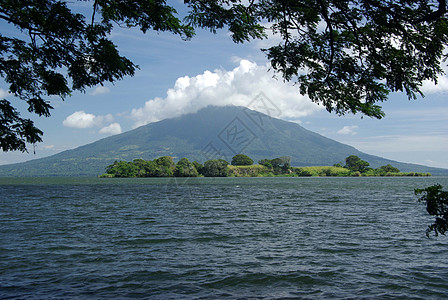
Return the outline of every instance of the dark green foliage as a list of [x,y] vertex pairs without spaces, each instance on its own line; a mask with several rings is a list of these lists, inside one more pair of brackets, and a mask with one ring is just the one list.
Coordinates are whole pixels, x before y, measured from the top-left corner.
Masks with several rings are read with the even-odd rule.
[[344,177],[351,176],[352,174],[353,173],[349,170],[345,168],[332,166],[333,167],[327,166],[328,167],[322,166],[320,167],[306,167],[292,168],[296,175],[300,177],[318,176],[321,177]]
[[367,171],[367,167],[370,165],[369,163],[365,161],[360,159],[358,156],[354,155],[350,155],[350,156],[346,158],[346,165],[345,167],[354,172],[358,172],[362,173],[366,171]]
[[419,199],[420,202],[425,202],[427,211],[431,216],[436,216],[434,223],[429,226],[426,232],[427,236],[433,231],[436,237],[439,233],[444,235],[448,230],[448,191],[443,191],[441,185],[437,184],[423,189],[416,189],[415,192],[416,195],[422,195]]
[[267,159],[263,159],[258,162],[259,164],[264,166],[270,169],[274,168],[273,167],[271,161],[272,160]]
[[34,144],[42,141],[41,135],[44,133],[35,127],[33,121],[21,118],[19,113],[11,105],[9,101],[5,100],[0,100],[0,148],[5,151],[19,150],[23,152],[26,151],[26,143]]
[[342,162],[340,162],[333,165],[335,167],[342,168],[343,167]]
[[165,156],[156,159],[153,161],[148,161],[141,159],[136,159],[131,162],[119,161],[120,162],[115,161],[112,165],[109,165],[106,169],[106,174],[112,175],[112,177],[169,177],[174,176],[175,167],[176,167],[172,158],[172,157]]
[[247,155],[241,154],[237,154],[232,158],[231,165],[237,166],[241,166],[252,165],[254,161],[249,157]]
[[302,177],[309,177],[313,176],[313,173],[309,170],[301,168],[297,168],[296,171],[297,176]]
[[229,174],[228,162],[222,159],[218,159],[216,160],[209,160],[204,163],[204,168],[203,166],[202,174],[207,177],[227,177]]
[[273,172],[266,167],[261,165],[248,165],[246,166],[229,166],[229,177],[264,177],[273,176]]
[[202,174],[203,170],[203,165],[200,163],[196,161],[195,161],[192,163],[199,174]]
[[195,165],[199,166],[198,163],[191,163],[187,158],[183,158],[176,164],[174,164],[173,158],[168,156],[163,156],[151,161],[140,159],[136,159],[131,162],[120,161],[116,161],[111,165],[106,168],[106,175],[102,175],[101,177],[174,177],[172,176],[181,177],[197,177],[199,174]]
[[[158,31],[170,31],[187,39],[193,36],[193,27],[182,24],[176,16],[176,11],[163,1],[132,0],[113,1],[99,0],[91,1],[92,7],[91,20],[86,20],[85,16],[70,10],[65,1],[47,0],[1,0],[0,5],[0,19],[11,26],[0,33],[0,75],[9,86],[9,92],[17,98],[27,103],[29,112],[48,117],[52,108],[47,99],[51,96],[58,96],[63,99],[70,95],[75,90],[83,91],[87,88],[106,82],[112,82],[134,74],[136,67],[129,59],[120,55],[115,45],[109,38],[114,24],[123,24],[129,27],[138,27],[144,32],[150,29]],[[34,144],[41,141],[42,132],[36,128],[31,120],[21,118],[19,113],[8,101],[0,99],[0,146],[3,151],[17,150],[26,151],[26,143]],[[12,32],[17,29],[23,35],[4,36],[3,32]]]
[[[365,170],[364,174],[368,176],[413,176],[413,174],[409,173],[403,173],[397,168],[389,164],[386,165],[376,169],[369,169]],[[414,173],[417,174],[414,176],[420,176],[423,174]]]
[[[349,169],[352,172],[352,176],[431,176],[431,173],[415,172],[402,172],[397,168],[389,164],[382,166],[376,169],[368,168],[370,164],[366,161],[362,160],[356,155],[351,155],[346,158],[346,164],[345,168]],[[340,164],[336,164],[333,166],[340,166]]]
[[271,160],[271,165],[272,165],[274,169],[279,169],[282,165],[283,162],[281,158],[275,158]]
[[134,163],[130,162],[120,161],[116,161],[111,165],[109,165],[106,169],[106,173],[109,174],[114,175],[114,177],[137,177],[139,170],[137,166]]
[[[144,159],[134,159],[132,163],[136,166],[138,170],[136,176],[139,177],[149,177],[149,175],[151,168],[150,163],[152,163],[153,162],[142,160]],[[107,173],[109,173],[108,171]]]
[[179,177],[196,177],[199,175],[194,163],[192,163],[186,158],[182,158],[176,165],[174,176]]
[[136,166],[138,170],[137,177],[161,177],[162,175],[162,171],[161,173],[160,166],[154,161],[148,161],[141,159],[135,159],[133,162]]
[[[233,1],[231,2],[219,0],[218,1],[212,0],[185,0],[184,2],[189,6],[190,10],[189,14],[186,19],[192,24],[199,27],[208,29],[212,32],[216,33],[216,30],[228,27],[234,42],[241,43],[245,41],[249,41],[253,38],[263,38],[267,35],[264,32],[264,28],[259,22],[258,12],[256,11],[257,7],[252,1],[250,5],[246,5],[239,1]],[[264,5],[268,6],[270,4],[266,3]]]
[[164,156],[158,158],[154,160],[154,162],[157,166],[158,173],[157,174],[158,177],[171,177],[175,174],[174,173],[176,167],[172,157],[168,156]]
[[277,0],[249,1],[246,5],[239,1],[207,0],[190,1],[186,2],[193,8],[188,19],[197,26],[215,29],[228,25],[236,41],[247,40],[249,36],[256,37],[262,35],[264,31],[257,31],[257,24],[268,21],[273,32],[281,36],[282,40],[278,45],[263,49],[275,70],[281,73],[286,81],[294,80],[298,83],[301,94],[307,94],[313,102],[322,103],[328,111],[340,114],[359,112],[371,117],[382,118],[385,114],[376,103],[386,101],[390,92],[404,91],[410,99],[415,99],[417,95],[422,95],[421,88],[423,80],[437,81],[437,76],[443,72],[440,64],[445,59],[444,50],[448,43],[447,5],[445,0],[433,1],[411,1],[361,0],[357,1],[339,0],[322,1],[314,0],[283,1]]
[[287,156],[282,156],[284,157],[275,158],[271,160],[267,159],[260,160],[259,163],[260,164],[272,169],[274,173],[274,174],[278,175],[279,174],[284,174],[289,173],[291,164],[291,157]]
[[269,167],[276,168],[284,168],[286,169],[290,167],[291,161],[291,157],[287,156],[282,156],[282,157],[271,159],[272,160],[267,159],[263,159],[259,161],[259,164],[262,165]]
[[386,173],[398,173],[401,171],[397,168],[392,166],[393,165],[387,164],[389,165],[382,166],[378,169],[385,172]]
[[290,168],[291,164],[291,157],[289,156],[284,156],[280,157],[280,159],[281,161],[279,167],[282,168],[283,171],[287,171]]
[[411,100],[422,94],[420,88],[424,80],[437,81],[437,75],[443,72],[440,64],[444,57],[448,34],[446,1],[373,1],[369,0],[351,1],[334,0],[330,1],[300,0],[287,2],[283,1],[263,1],[259,8],[260,16],[272,22],[271,28],[280,34],[283,40],[280,44],[264,50],[271,62],[272,67],[281,73],[286,80],[294,80],[299,84],[300,92],[309,96],[312,101],[322,103],[328,111],[340,114],[359,112],[371,117],[382,118],[385,114],[376,103],[386,101],[390,92],[404,91]]

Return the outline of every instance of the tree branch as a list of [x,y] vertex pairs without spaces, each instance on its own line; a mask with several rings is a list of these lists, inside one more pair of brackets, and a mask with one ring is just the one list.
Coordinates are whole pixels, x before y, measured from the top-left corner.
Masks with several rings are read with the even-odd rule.
[[447,13],[447,4],[446,0],[438,0],[439,6],[438,5],[438,10],[433,12],[428,15],[417,20],[418,23],[424,22],[428,22],[435,21],[442,17],[443,15]]
[[325,80],[327,82],[329,78],[333,68],[334,55],[335,51],[334,44],[334,38],[332,22],[331,18],[328,16],[328,12],[324,2],[322,0],[320,1],[319,1],[321,8],[321,12],[324,19],[327,24],[326,30],[329,32],[329,36],[330,54],[330,58],[328,63],[328,67],[327,74]]
[[282,0],[281,3],[282,3],[283,15],[284,29],[283,27],[285,39],[285,51],[289,43],[288,26],[287,14],[287,10],[286,5],[284,0]]
[[98,2],[97,0],[94,1],[92,16],[91,21],[91,26],[95,25],[94,24],[95,16],[97,10]]

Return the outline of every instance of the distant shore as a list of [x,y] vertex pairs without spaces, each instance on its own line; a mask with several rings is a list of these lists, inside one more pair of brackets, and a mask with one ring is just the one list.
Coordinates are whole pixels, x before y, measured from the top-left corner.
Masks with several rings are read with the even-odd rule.
[[233,159],[231,164],[224,160],[220,159],[207,161],[203,164],[196,161],[191,162],[184,157],[175,164],[172,157],[165,156],[152,160],[135,159],[131,162],[121,161],[116,161],[112,164],[106,167],[106,173],[99,176],[101,178],[127,178],[150,177],[414,177],[431,176],[431,173],[413,172],[401,172],[396,168],[390,165],[380,167],[376,169],[370,168],[368,163],[355,156],[350,156],[353,160],[344,167],[339,163],[332,166],[323,166],[293,167],[289,165],[288,157],[275,158],[271,160],[265,159],[256,164],[248,157],[240,157],[247,165],[238,165]]

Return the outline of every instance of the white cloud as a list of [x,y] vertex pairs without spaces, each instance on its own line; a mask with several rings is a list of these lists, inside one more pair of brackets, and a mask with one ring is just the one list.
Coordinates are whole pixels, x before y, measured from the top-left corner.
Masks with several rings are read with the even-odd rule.
[[103,127],[105,123],[109,123],[113,121],[113,116],[109,114],[104,116],[96,116],[93,114],[86,113],[83,111],[77,111],[69,116],[63,121],[63,125],[67,127],[76,128],[82,128]]
[[254,101],[260,95],[274,105],[277,112],[274,116],[289,119],[297,119],[313,113],[323,108],[310,101],[308,97],[300,95],[298,87],[273,78],[273,73],[268,71],[268,66],[261,66],[247,60],[241,60],[239,66],[230,71],[222,70],[208,71],[193,77],[186,76],[178,78],[173,88],[169,89],[165,98],[157,97],[146,102],[143,107],[132,110],[131,115],[135,122],[135,127],[157,121],[178,116],[187,113],[192,113],[210,105],[224,106],[229,105],[245,106],[256,109]]
[[440,76],[438,79],[438,83],[436,84],[430,81],[424,81],[424,82],[421,89],[424,94],[439,93],[444,93],[448,92],[448,78],[445,76]]
[[104,134],[111,134],[113,135],[122,133],[122,131],[121,127],[119,123],[113,123],[109,125],[100,129],[99,132],[99,133]]
[[97,87],[89,94],[94,96],[97,95],[106,94],[110,92],[110,89],[104,86],[99,86]]
[[358,129],[358,126],[354,125],[355,126],[345,126],[337,132],[338,134],[351,135],[355,135],[357,134],[356,130]]
[[448,76],[444,74],[448,74],[448,66],[447,66],[443,64],[442,67],[444,73],[443,75],[439,75],[437,79],[437,84],[431,81],[427,80],[424,81],[422,85],[421,89],[424,94],[439,93],[447,93],[448,91]]
[[5,90],[0,88],[0,98],[4,98],[10,95],[9,94],[6,90]]
[[83,111],[78,111],[69,116],[63,121],[63,125],[67,127],[78,128],[89,128],[94,126],[95,115],[86,113]]

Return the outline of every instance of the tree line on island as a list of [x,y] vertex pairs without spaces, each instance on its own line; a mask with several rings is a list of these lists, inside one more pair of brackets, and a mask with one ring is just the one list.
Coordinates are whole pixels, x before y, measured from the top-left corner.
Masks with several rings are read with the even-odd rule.
[[389,164],[376,169],[370,168],[370,164],[355,155],[348,156],[345,160],[345,166],[341,162],[330,166],[296,167],[291,167],[291,157],[285,156],[272,159],[262,159],[256,165],[249,156],[242,154],[237,154],[232,159],[230,165],[225,159],[215,159],[206,161],[202,164],[196,161],[191,162],[186,158],[181,159],[175,164],[173,157],[168,156],[164,156],[151,160],[136,159],[131,162],[125,161],[116,161],[112,164],[106,167],[106,173],[99,176],[105,178],[160,177],[259,177],[282,176],[298,177],[321,176],[428,176],[432,175],[428,173],[402,172],[397,168]]

